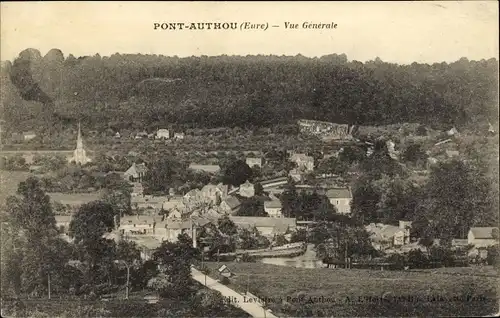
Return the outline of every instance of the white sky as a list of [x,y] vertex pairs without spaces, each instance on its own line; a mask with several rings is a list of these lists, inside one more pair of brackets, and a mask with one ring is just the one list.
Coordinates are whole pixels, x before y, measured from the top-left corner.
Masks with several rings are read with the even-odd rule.
[[[316,2],[276,2],[272,3],[246,2],[233,3],[215,2],[103,2],[1,2],[1,60],[12,60],[21,51],[29,47],[37,49],[44,55],[52,48],[60,48],[66,57],[70,53],[76,56],[99,54],[104,57],[116,53],[133,53],[187,56],[196,55],[230,55],[265,54],[318,56],[335,53],[345,53],[350,60],[366,61],[378,57],[385,61],[402,63],[454,61],[464,56],[472,60],[485,58],[498,57],[498,5],[496,1],[426,1],[422,2]],[[223,21],[279,24],[280,28],[271,28],[266,31],[153,31],[153,22],[219,22]],[[302,24],[306,21],[321,23],[334,22],[338,24],[338,30],[284,30],[284,21]]]

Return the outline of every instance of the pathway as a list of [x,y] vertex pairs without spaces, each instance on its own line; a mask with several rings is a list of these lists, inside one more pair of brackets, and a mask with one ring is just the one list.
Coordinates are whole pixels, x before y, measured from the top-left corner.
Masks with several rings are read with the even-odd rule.
[[278,318],[270,312],[265,310],[259,303],[244,303],[244,296],[222,284],[208,276],[206,276],[206,279],[204,274],[192,267],[191,269],[192,277],[197,281],[203,285],[205,285],[205,278],[206,280],[206,287],[214,290],[218,291],[235,306],[240,308],[249,314],[253,317],[260,318],[264,317],[267,318]]

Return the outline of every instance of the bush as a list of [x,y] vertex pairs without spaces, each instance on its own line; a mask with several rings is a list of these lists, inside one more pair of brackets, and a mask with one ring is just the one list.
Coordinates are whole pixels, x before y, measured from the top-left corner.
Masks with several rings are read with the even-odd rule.
[[209,275],[211,271],[209,267],[208,269],[208,267],[204,265],[204,266],[200,268],[200,272],[201,272],[206,275]]
[[409,264],[411,268],[425,268],[429,267],[429,261],[426,255],[419,249],[412,249],[408,254],[408,264]]
[[256,262],[256,258],[255,257],[248,254],[249,253],[245,253],[240,257],[239,261],[244,262]]
[[227,277],[223,277],[220,281],[221,284],[225,285],[229,285],[230,283],[230,279]]
[[488,265],[497,265],[499,262],[499,250],[498,246],[492,246],[487,248],[487,258],[486,260]]
[[405,257],[403,255],[399,254],[391,254],[386,260],[387,262],[392,263],[394,264],[394,268],[397,269],[403,269],[407,262]]

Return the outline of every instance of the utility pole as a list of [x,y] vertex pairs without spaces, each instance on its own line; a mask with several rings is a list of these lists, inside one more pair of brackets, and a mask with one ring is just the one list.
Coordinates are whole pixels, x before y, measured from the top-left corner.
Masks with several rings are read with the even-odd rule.
[[345,268],[348,268],[348,264],[347,253],[347,245],[345,241],[344,245],[345,243]]
[[246,292],[248,295],[249,289],[249,273],[247,273],[247,285]]
[[48,298],[50,301],[51,297],[51,284],[50,277],[50,273],[48,273]]

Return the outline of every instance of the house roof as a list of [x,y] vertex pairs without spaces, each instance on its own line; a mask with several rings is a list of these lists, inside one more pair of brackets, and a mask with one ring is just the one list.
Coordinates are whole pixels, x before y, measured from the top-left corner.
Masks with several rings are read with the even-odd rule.
[[26,131],[28,132],[23,132],[23,135],[36,135],[35,132],[31,131]]
[[284,181],[288,181],[288,177],[279,177],[277,178],[273,178],[275,179],[266,180],[261,182],[260,181],[261,185],[265,185],[271,183],[279,182]]
[[193,164],[193,163],[189,165],[189,168],[195,170],[199,170],[211,173],[216,173],[220,171],[221,169],[219,165],[209,165]]
[[270,201],[265,201],[264,204],[264,208],[281,208],[282,206],[280,200],[272,200]]
[[250,182],[247,180],[246,182],[240,185],[240,189],[241,187],[246,188],[254,187],[254,185]]
[[243,224],[250,224],[254,225],[258,227],[274,227],[280,224],[285,224],[291,227],[295,227],[296,223],[296,218],[282,218],[260,217],[255,217],[235,216],[228,216],[236,225]]
[[305,155],[307,154],[299,153],[301,154],[294,154],[291,156],[291,160],[293,161],[298,160],[302,160],[313,161],[314,159],[313,157],[309,156]]
[[125,175],[132,174],[138,174],[147,172],[147,168],[145,164],[143,163],[139,164],[133,163],[131,167],[124,173]]
[[254,162],[262,163],[262,158],[258,157],[247,157],[246,160],[247,163],[256,163]]
[[144,236],[140,236],[142,237],[133,238],[132,240],[140,247],[151,250],[158,248],[161,244],[162,242],[159,240],[152,237]]
[[130,216],[125,216],[121,217],[120,222],[120,226],[124,225],[133,224],[140,224],[149,225],[154,223],[158,220],[153,216],[139,215],[132,216],[134,215]]
[[188,220],[186,221],[178,221],[168,222],[167,225],[167,229],[191,229],[191,228],[193,224],[192,220]]
[[453,150],[446,150],[446,155],[449,157],[459,156],[460,152],[459,154],[459,151]]
[[56,224],[59,223],[69,223],[71,220],[72,216],[70,215],[56,215],[55,218]]
[[223,201],[232,209],[233,209],[241,205],[240,201],[235,197],[231,196],[229,196]]
[[334,189],[330,189],[326,192],[326,196],[329,198],[352,198],[352,194],[350,190],[347,188],[336,188]]
[[158,131],[158,133],[163,132],[169,132],[169,130],[167,129],[158,129],[157,133]]
[[47,193],[53,202],[58,202],[64,205],[68,205],[72,206],[81,205],[94,201],[97,201],[101,199],[101,193],[97,192],[90,193],[77,193],[73,194],[61,193]]
[[496,227],[474,227],[469,230],[471,231],[475,239],[495,239],[495,237],[493,235],[493,230],[494,232],[495,228],[498,233],[498,228]]
[[398,232],[402,231],[404,231],[397,226],[396,226],[384,224],[371,224],[367,226],[366,225],[366,229],[370,234],[371,238],[375,241],[386,240],[392,239]]
[[145,173],[147,170],[147,168],[145,164],[143,163],[139,164],[137,164],[135,165],[136,169],[137,172],[140,173]]

